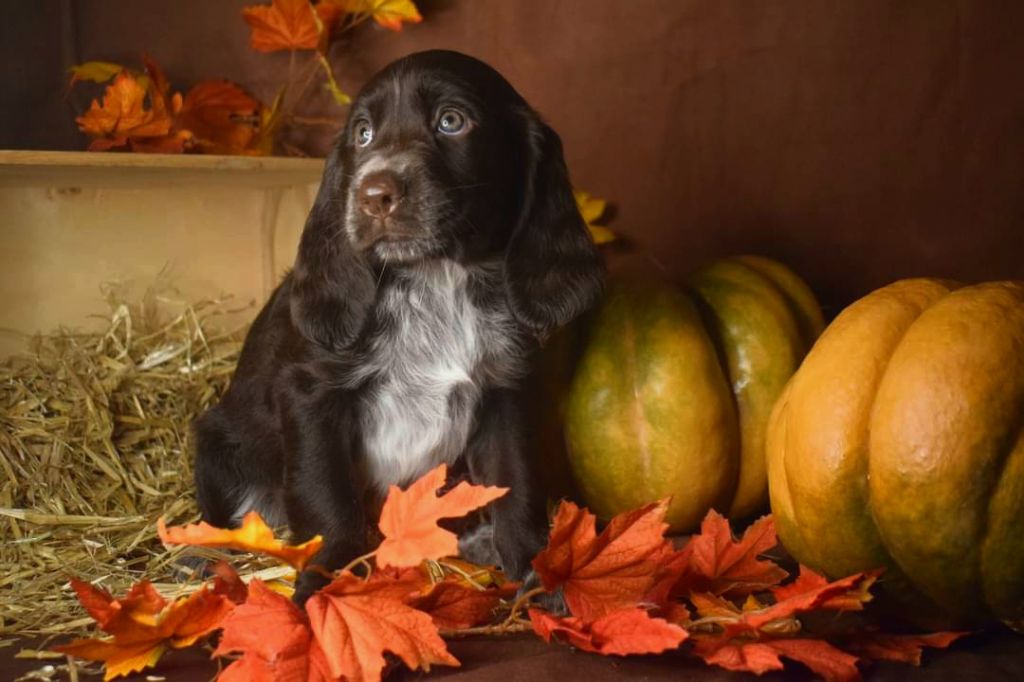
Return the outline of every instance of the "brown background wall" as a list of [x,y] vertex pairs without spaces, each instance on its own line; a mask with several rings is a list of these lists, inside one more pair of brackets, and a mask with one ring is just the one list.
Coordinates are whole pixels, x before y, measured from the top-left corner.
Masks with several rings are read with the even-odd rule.
[[[503,72],[562,134],[575,184],[614,201],[618,211],[612,226],[677,274],[710,256],[752,250],[783,258],[808,278],[832,311],[869,289],[900,277],[928,274],[973,280],[1024,276],[1024,87],[1019,76],[1024,57],[1024,3],[1012,1],[898,0],[825,1],[821,0],[420,0],[426,21],[397,35],[365,25],[334,56],[343,85],[351,90],[391,58],[423,48],[450,47],[481,57]],[[2,29],[4,76],[0,146],[58,148],[85,144],[74,130],[67,102],[60,99],[62,67],[76,60],[105,59],[136,64],[143,48],[161,62],[178,88],[216,75],[236,80],[264,99],[271,98],[288,57],[251,52],[239,10],[247,0],[177,0],[173,2],[49,0],[14,4],[13,16]]]

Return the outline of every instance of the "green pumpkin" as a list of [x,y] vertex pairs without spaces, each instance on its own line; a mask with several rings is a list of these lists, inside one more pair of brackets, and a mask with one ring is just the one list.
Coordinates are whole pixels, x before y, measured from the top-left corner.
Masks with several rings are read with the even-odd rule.
[[570,388],[565,423],[571,469],[585,503],[603,519],[663,497],[673,497],[666,519],[674,532],[692,531],[712,506],[734,518],[749,517],[765,508],[767,500],[764,440],[768,416],[776,399],[823,325],[820,309],[806,285],[783,265],[760,257],[743,256],[715,262],[694,275],[685,289],[648,277],[615,277],[594,319]]

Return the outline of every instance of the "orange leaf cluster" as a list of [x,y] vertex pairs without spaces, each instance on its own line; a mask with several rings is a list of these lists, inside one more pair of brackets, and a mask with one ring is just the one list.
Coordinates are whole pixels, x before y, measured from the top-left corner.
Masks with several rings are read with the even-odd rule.
[[371,17],[380,25],[391,30],[401,31],[403,23],[419,23],[422,18],[412,0],[320,0],[314,4],[307,0],[272,0],[270,4],[245,7],[242,11],[244,19],[251,26],[250,45],[254,50],[265,52],[320,49],[324,50],[334,28],[344,15],[352,15],[354,24]]
[[664,536],[665,500],[618,516],[598,535],[594,515],[564,501],[556,513],[548,545],[534,560],[534,567],[546,590],[561,589],[571,616],[560,618],[536,608],[528,612],[534,631],[547,641],[561,639],[580,649],[607,655],[654,653],[675,648],[688,639],[692,652],[710,664],[729,669],[758,673],[783,669],[782,657],[798,661],[827,680],[859,680],[858,656],[918,663],[922,646],[946,646],[960,636],[959,632],[902,638],[877,636],[849,638],[846,650],[819,637],[807,634],[798,616],[813,611],[860,611],[871,598],[869,590],[880,572],[861,573],[831,582],[802,566],[797,580],[783,586],[788,573],[762,555],[778,544],[771,517],[753,522],[739,541],[734,539],[727,519],[711,510],[698,533],[679,551]]
[[171,93],[169,83],[159,66],[149,57],[144,57],[146,74],[136,74],[125,68],[103,63],[101,69],[87,64],[73,70],[72,85],[76,80],[87,79],[102,82],[118,67],[101,100],[93,100],[89,109],[76,120],[80,130],[93,138],[88,150],[101,151],[128,146],[135,152],[178,153],[189,151],[229,154],[263,154],[259,142],[262,105],[236,85],[227,81],[207,81],[199,83],[183,97],[180,93]]
[[80,639],[53,649],[68,655],[105,663],[105,681],[155,665],[167,648],[186,648],[219,627],[223,619],[234,610],[235,604],[218,586],[211,590],[204,586],[189,596],[169,603],[146,581],[138,583],[122,599],[115,599],[107,592],[87,583],[73,579],[71,583],[80,601],[102,630],[113,636],[103,639]]
[[[441,637],[447,631],[505,632],[509,626],[530,627],[547,642],[558,640],[600,655],[658,654],[688,644],[686,649],[713,666],[759,674],[784,668],[783,659],[797,661],[827,680],[859,680],[858,662],[864,658],[920,663],[922,647],[945,647],[964,634],[891,635],[858,629],[834,630],[829,640],[814,634],[800,617],[811,612],[859,611],[872,599],[869,590],[880,572],[862,573],[831,581],[802,566],[796,579],[784,584],[789,574],[763,555],[777,545],[771,517],[756,520],[737,541],[726,519],[711,511],[696,534],[679,550],[665,537],[667,501],[650,504],[612,519],[599,534],[594,514],[564,501],[556,512],[547,547],[532,562],[542,586],[518,598],[505,619],[494,626],[496,611],[520,588],[496,571],[449,557],[457,551],[456,536],[438,526],[439,519],[460,517],[505,495],[506,489],[460,483],[444,492],[446,469],[443,464],[404,490],[391,487],[378,524],[384,538],[376,551],[357,560],[370,570],[365,579],[344,568],[306,602],[304,610],[256,579],[247,587],[225,563],[213,567],[214,584],[169,605],[147,582],[139,583],[120,601],[84,582],[72,582],[84,607],[111,638],[78,640],[57,649],[69,654],[106,662],[107,679],[153,665],[167,648],[186,647],[217,628],[224,630],[214,656],[237,655],[221,676],[225,680],[379,680],[385,669],[385,655],[391,653],[411,669],[427,671],[434,665],[459,666]],[[249,514],[239,529],[225,531],[203,523],[171,529],[159,521],[159,534],[165,543],[235,548],[272,555],[302,570],[320,549],[319,538],[296,547],[279,540],[256,514]],[[570,615],[554,615],[535,605],[528,609],[529,623],[518,619],[519,606],[543,590],[562,593]]]
[[[332,582],[309,598],[304,611],[256,579],[249,586],[247,598],[222,624],[224,633],[215,655],[242,654],[223,672],[226,680],[304,679],[309,680],[380,680],[386,651],[395,654],[411,669],[429,670],[432,665],[459,665],[440,638],[439,629],[461,630],[491,621],[500,603],[514,594],[519,585],[506,582],[500,573],[453,559],[434,561],[457,552],[456,536],[438,526],[438,519],[460,517],[506,494],[506,489],[461,483],[439,495],[447,474],[443,464],[404,490],[392,486],[382,510],[380,528],[385,538],[375,554],[378,567],[365,580],[346,570],[337,571]],[[168,529],[162,520],[157,524],[160,537],[167,544],[226,547],[272,555],[302,570],[320,549],[320,538],[293,547],[276,538],[257,513],[249,513],[238,530],[222,530],[203,523]],[[225,592],[230,586],[230,576],[222,576]]]

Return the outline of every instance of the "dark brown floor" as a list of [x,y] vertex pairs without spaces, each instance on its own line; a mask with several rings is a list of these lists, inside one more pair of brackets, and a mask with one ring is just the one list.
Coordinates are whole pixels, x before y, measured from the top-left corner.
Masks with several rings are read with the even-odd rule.
[[[563,646],[549,645],[530,635],[520,635],[503,639],[469,638],[450,642],[449,649],[463,663],[460,669],[437,668],[430,676],[463,682],[540,682],[544,680],[602,682],[621,680],[692,680],[696,682],[723,682],[729,680],[809,680],[813,677],[794,663],[787,674],[771,674],[758,678],[707,667],[697,660],[677,654],[627,658],[603,657],[577,652]],[[897,664],[880,663],[862,667],[865,680],[882,682],[995,682],[1024,680],[1024,637],[1001,633],[992,635],[976,635],[952,646],[950,650],[926,652],[924,666],[919,669]],[[217,670],[200,648],[167,654],[158,669],[148,672],[172,682],[204,682],[211,679]],[[11,659],[20,646],[0,649],[0,680],[6,682],[47,663]],[[416,680],[425,676],[421,673],[395,671],[390,680]],[[145,681],[145,673],[127,679]]]

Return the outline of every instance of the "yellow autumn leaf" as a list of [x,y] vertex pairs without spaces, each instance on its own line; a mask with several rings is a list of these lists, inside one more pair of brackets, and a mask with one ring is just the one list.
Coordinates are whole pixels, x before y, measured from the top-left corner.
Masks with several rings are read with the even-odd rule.
[[126,67],[115,63],[99,61],[90,61],[73,66],[68,70],[72,73],[71,84],[81,80],[99,83],[105,83],[112,79]]
[[347,12],[355,14],[363,14],[370,15],[379,25],[394,31],[401,31],[403,23],[418,23],[423,20],[413,0],[330,0],[335,4],[339,5]]
[[299,545],[290,545],[275,537],[273,531],[254,510],[245,515],[239,528],[235,529],[220,529],[204,522],[178,527],[168,528],[163,518],[158,519],[158,535],[165,545],[179,544],[195,546],[230,548],[273,556],[282,560],[301,571],[307,563],[321,549],[323,539],[319,535],[308,541]]
[[577,189],[574,194],[578,209],[588,229],[595,244],[605,244],[616,240],[617,235],[606,227],[595,224],[605,212],[607,205],[606,200],[593,197],[587,192]]

